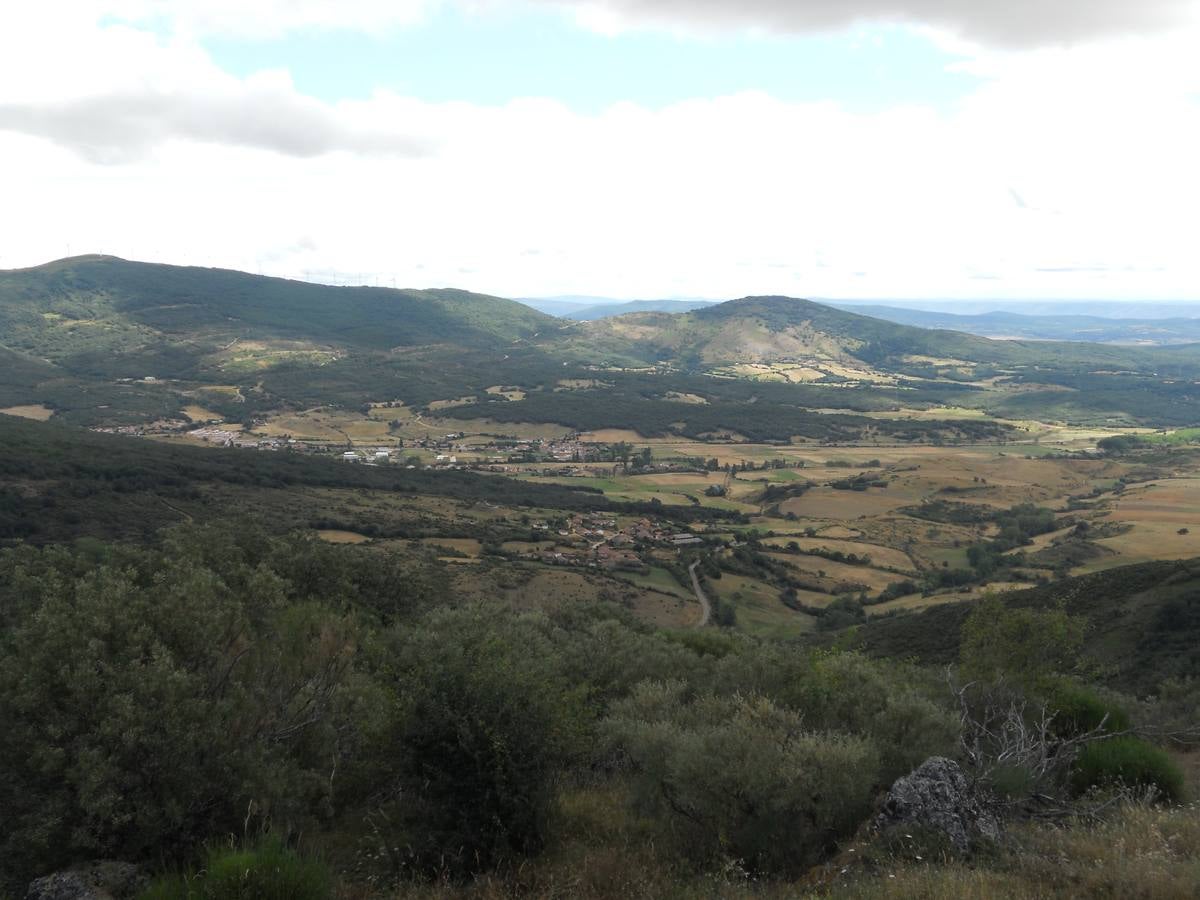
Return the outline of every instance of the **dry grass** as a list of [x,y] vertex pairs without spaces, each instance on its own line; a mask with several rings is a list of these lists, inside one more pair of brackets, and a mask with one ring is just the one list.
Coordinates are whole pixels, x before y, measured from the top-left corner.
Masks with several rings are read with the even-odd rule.
[[1137,898],[1141,900],[1180,900],[1197,897],[1200,887],[1200,809],[1194,806],[1170,809],[1131,804],[1096,826],[1055,827],[1029,825],[1014,829],[1009,846],[975,866],[964,864],[921,865],[897,860],[896,868],[854,878],[827,893],[832,898],[929,898],[935,900],[958,898],[1013,900],[1028,898]]
[[853,491],[837,490],[827,487],[817,487],[802,496],[780,503],[780,509],[784,514],[793,513],[798,516],[846,520],[883,515],[914,502],[914,497],[901,495],[889,489],[874,488],[864,491]]
[[767,538],[764,543],[772,546],[783,547],[794,541],[802,550],[824,549],[848,554],[869,555],[873,566],[880,566],[907,572],[913,571],[914,567],[912,560],[901,550],[869,543],[830,538],[783,537]]
[[481,551],[481,542],[476,539],[442,537],[422,538],[420,543],[433,548],[447,548],[464,554],[468,557],[478,557]]
[[719,872],[687,871],[658,852],[651,827],[630,812],[617,786],[564,790],[552,830],[553,841],[544,854],[512,871],[483,876],[466,885],[410,885],[382,895],[344,890],[342,900],[387,896],[403,900],[493,900],[520,898],[587,900],[673,898],[729,898],[733,900],[800,898],[829,898],[833,900],[909,900],[1042,900],[1046,898],[1130,898],[1134,900],[1195,900],[1200,886],[1200,812],[1195,807],[1169,809],[1132,805],[1118,810],[1100,825],[1061,827],[1031,825],[1014,827],[1001,845],[978,859],[952,862],[867,855],[871,862],[851,863],[842,870],[819,869],[795,883],[748,877],[734,863]]
[[7,415],[39,421],[46,421],[53,415],[54,411],[43,405],[21,405],[0,409],[0,414]]
[[318,530],[317,535],[320,539],[326,542],[336,544],[360,544],[369,542],[371,539],[365,535],[350,531],[340,530]]

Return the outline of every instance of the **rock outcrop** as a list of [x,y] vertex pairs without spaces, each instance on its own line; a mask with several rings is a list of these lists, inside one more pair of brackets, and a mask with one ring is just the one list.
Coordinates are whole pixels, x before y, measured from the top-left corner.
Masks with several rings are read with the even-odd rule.
[[128,863],[112,861],[100,861],[69,870],[55,873],[34,880],[28,887],[25,900],[126,900],[133,897],[145,886],[146,878],[138,867]]
[[877,832],[898,826],[927,828],[943,833],[958,852],[965,853],[981,840],[996,840],[1000,833],[999,821],[973,789],[957,763],[944,757],[931,757],[909,774],[898,779],[890,789],[872,825]]

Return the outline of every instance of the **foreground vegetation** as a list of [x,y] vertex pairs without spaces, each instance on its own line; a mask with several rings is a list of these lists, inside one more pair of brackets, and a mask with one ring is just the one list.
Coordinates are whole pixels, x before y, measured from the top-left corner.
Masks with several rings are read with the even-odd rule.
[[[1086,622],[1063,613],[984,604],[966,623],[958,671],[984,694],[950,690],[939,669],[715,632],[669,632],[640,625],[619,607],[601,604],[525,614],[498,604],[456,603],[446,595],[433,564],[424,572],[375,551],[265,534],[255,528],[172,527],[148,547],[90,542],[73,547],[16,547],[0,554],[0,783],[2,872],[13,890],[34,876],[89,858],[116,858],[174,870],[146,896],[256,896],[256,868],[292,872],[324,897],[326,878],[361,896],[404,894],[653,896],[710,889],[770,895],[798,881],[851,896],[873,896],[874,872],[882,866],[902,884],[1004,885],[1018,847],[1082,846],[1113,823],[1069,826],[1071,811],[1094,807],[1094,791],[1124,790],[1168,804],[1186,799],[1181,773],[1145,736],[1196,697],[1162,694],[1158,708],[1087,686],[1089,661],[1080,654]],[[901,835],[867,829],[874,801],[891,782],[934,754],[957,757],[1010,813],[1012,836],[963,858],[928,834],[909,853]],[[1008,709],[1051,709],[1062,764],[1048,768],[981,743],[972,721],[985,722],[999,696]],[[1151,818],[1184,838],[1168,840],[1182,867],[1194,866],[1194,811],[1116,806],[1118,816]],[[1058,838],[1022,823],[1036,796],[1059,797],[1068,831]],[[917,856],[950,861],[933,871],[915,865]],[[842,863],[852,848],[868,865]],[[240,857],[221,857],[232,838]]]

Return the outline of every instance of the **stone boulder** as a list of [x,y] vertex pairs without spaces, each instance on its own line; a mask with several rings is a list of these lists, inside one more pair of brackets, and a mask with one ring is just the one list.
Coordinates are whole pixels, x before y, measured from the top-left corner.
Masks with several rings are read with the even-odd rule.
[[147,879],[138,867],[128,863],[112,861],[99,861],[39,878],[30,883],[24,900],[126,900],[135,896],[146,884]]
[[951,845],[960,853],[966,853],[980,840],[996,840],[1000,834],[1000,822],[973,789],[957,762],[943,757],[931,757],[909,774],[896,780],[883,801],[880,811],[872,823],[874,830],[881,832],[898,826],[930,829],[944,834]]

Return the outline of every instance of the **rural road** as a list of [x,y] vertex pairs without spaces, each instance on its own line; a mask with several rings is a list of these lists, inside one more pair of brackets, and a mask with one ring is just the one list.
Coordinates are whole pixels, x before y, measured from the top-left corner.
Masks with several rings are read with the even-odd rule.
[[698,560],[690,565],[688,570],[691,577],[694,591],[697,599],[701,606],[702,610],[701,617],[694,627],[699,628],[705,627],[709,622],[711,614],[711,605],[708,599],[702,590],[700,584],[696,571],[700,561]]

